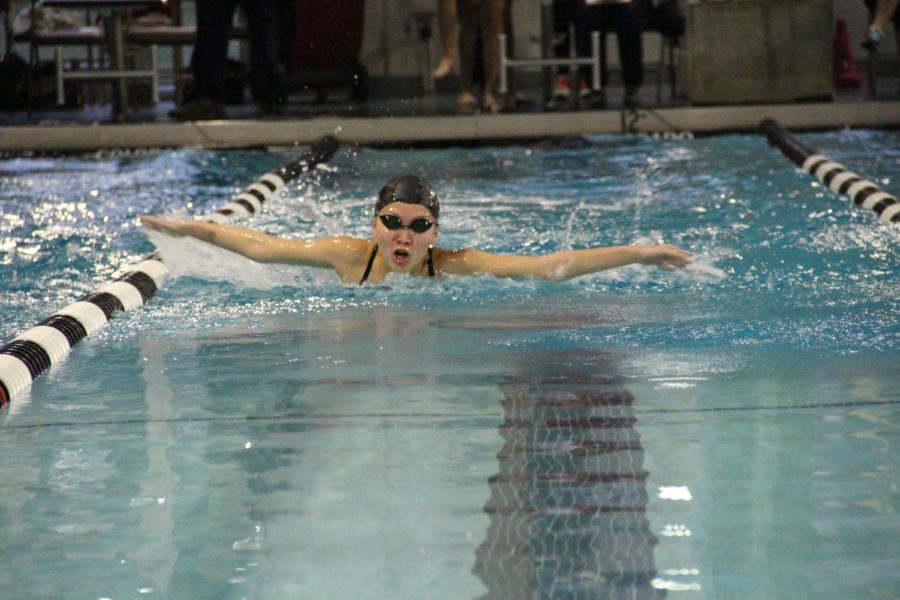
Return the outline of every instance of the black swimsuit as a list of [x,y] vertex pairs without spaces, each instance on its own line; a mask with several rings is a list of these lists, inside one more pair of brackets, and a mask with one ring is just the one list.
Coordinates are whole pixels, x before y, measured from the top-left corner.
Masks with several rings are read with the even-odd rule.
[[[359,283],[361,285],[366,282],[373,266],[378,250],[378,245],[376,244],[373,248],[363,275]],[[434,277],[435,273],[433,263],[432,248],[428,248],[427,264],[429,277]]]

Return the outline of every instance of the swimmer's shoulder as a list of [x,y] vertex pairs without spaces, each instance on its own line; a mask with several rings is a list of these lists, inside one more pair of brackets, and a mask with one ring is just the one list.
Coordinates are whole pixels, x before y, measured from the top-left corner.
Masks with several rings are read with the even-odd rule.
[[435,248],[433,256],[436,270],[442,273],[454,275],[471,275],[478,271],[482,263],[489,253],[474,248],[469,247],[460,249],[453,249]]
[[341,271],[352,268],[361,261],[365,261],[368,253],[374,244],[366,240],[347,236],[335,235],[309,240],[295,240],[283,239],[278,242],[282,247],[282,253],[296,263],[322,267],[329,266]]
[[320,251],[326,253],[331,259],[331,265],[338,273],[341,278],[346,281],[358,281],[372,254],[376,245],[374,241],[342,235],[337,235],[320,238],[316,243]]

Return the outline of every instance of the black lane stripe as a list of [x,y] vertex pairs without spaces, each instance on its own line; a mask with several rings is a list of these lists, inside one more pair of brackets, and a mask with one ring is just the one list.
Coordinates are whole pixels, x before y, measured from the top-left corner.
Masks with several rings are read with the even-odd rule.
[[872,186],[869,186],[859,191],[852,199],[854,203],[858,205],[862,205],[869,196],[873,194],[878,192],[878,189]]
[[132,285],[140,292],[143,302],[146,303],[158,290],[156,283],[149,275],[141,271],[131,271],[120,277],[118,281],[126,282]]
[[[818,178],[830,189],[834,180],[842,175],[847,177],[833,191],[850,199],[856,205],[873,210],[883,222],[900,223],[900,212],[894,213],[889,219],[884,215],[885,211],[894,206],[898,201],[882,190],[874,183],[853,173],[841,165],[829,167],[822,175],[816,175],[816,171],[826,163],[832,161],[796,140],[773,119],[764,119],[760,124],[760,130],[766,137],[770,145],[777,147],[788,158],[808,174]],[[866,201],[875,193],[884,193],[889,197],[880,199],[870,207],[865,206]],[[862,185],[862,189],[854,191],[854,196],[850,196],[851,188]]]
[[125,311],[124,305],[117,297],[107,292],[96,292],[84,298],[83,301],[93,303],[101,309],[109,321],[116,313]]
[[[333,136],[326,136],[315,142],[307,151],[269,173],[279,177],[282,185],[319,163],[328,160],[338,149],[339,143]],[[32,375],[32,379],[51,364],[49,354],[38,344],[29,340],[16,340],[0,349],[0,354],[10,354],[25,363]],[[56,314],[44,320],[40,325],[48,326],[62,333],[71,347],[87,335],[86,328],[77,318],[66,315]],[[125,308],[121,300],[109,292],[95,292],[79,300],[89,302],[101,309],[107,321],[119,312],[124,312]],[[135,271],[122,276],[119,280],[130,284],[138,291],[145,302],[158,291],[158,287],[152,277],[143,272]],[[251,189],[246,192],[263,203],[267,199],[263,191],[275,192],[279,187],[279,183],[261,179],[257,183],[257,189]],[[9,384],[0,379],[0,408],[11,400]],[[254,205],[246,200],[237,200],[252,214],[256,212]],[[229,208],[223,208],[215,212],[227,216],[232,215],[235,211]],[[155,252],[145,259],[161,261],[159,252]],[[263,192],[259,191],[261,183]]]
[[847,172],[846,169],[841,168],[837,167],[839,168],[834,168],[828,171],[825,175],[821,177],[822,182],[828,187],[830,188],[831,181],[840,174]]
[[38,324],[40,326],[46,326],[51,327],[62,333],[68,341],[70,348],[72,347],[87,336],[87,332],[84,326],[74,317],[67,315],[61,315],[57,314],[50,317]]
[[843,195],[847,195],[847,193],[851,187],[857,183],[864,181],[861,177],[852,177],[847,180],[839,187],[838,192]]
[[812,175],[814,175],[817,168],[829,160],[826,158],[822,158],[815,161],[807,167],[807,172]]
[[260,201],[260,203],[265,203],[266,197],[259,191],[255,189],[248,189],[245,193],[254,197]]
[[27,367],[31,375],[32,380],[45,370],[50,367],[51,361],[48,353],[41,345],[31,340],[16,339],[0,349],[0,354],[7,354],[15,357],[22,361]]
[[250,214],[254,214],[256,211],[255,207],[248,201],[243,199],[236,199],[233,203],[239,204],[243,206],[248,210]]
[[896,203],[896,200],[889,198],[885,198],[878,202],[874,206],[870,207],[879,215],[886,209]]

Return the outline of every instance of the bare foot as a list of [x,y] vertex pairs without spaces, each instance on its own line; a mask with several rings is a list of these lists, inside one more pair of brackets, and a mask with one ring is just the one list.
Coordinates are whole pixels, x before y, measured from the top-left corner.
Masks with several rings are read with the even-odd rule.
[[478,106],[477,98],[470,92],[461,92],[457,100],[457,106],[459,111],[463,113],[474,113]]
[[496,114],[500,112],[500,106],[496,99],[493,95],[487,94],[484,97],[484,104],[485,110],[493,114]]
[[438,65],[433,72],[433,79],[440,79],[448,75],[452,70],[454,63],[453,57],[443,57],[441,61]]

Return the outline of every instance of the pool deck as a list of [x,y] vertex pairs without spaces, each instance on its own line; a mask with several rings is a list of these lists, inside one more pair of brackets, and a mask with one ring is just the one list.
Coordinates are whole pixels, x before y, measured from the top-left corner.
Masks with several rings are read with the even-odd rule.
[[491,143],[594,134],[645,133],[667,135],[690,133],[696,135],[756,130],[761,120],[772,117],[791,130],[900,127],[900,98],[868,98],[859,89],[822,102],[716,106],[689,106],[671,101],[655,108],[653,100],[646,99],[640,109],[573,110],[553,111],[532,107],[514,113],[456,115],[451,96],[401,100],[376,100],[361,106],[342,103],[319,105],[293,103],[282,115],[260,119],[252,105],[228,108],[228,119],[180,123],[168,118],[169,102],[136,110],[122,123],[111,123],[109,107],[101,105],[69,110],[38,113],[0,114],[0,153],[49,153],[144,148],[183,147],[228,148],[253,147],[281,147],[308,143],[324,135],[335,135],[342,143],[410,145]]

